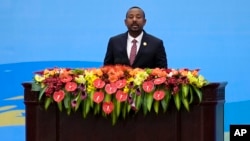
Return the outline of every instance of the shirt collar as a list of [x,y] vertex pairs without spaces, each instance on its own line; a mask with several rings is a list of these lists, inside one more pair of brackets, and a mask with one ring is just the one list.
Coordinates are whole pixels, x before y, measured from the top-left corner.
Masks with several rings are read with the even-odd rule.
[[142,37],[144,33],[145,32],[140,32],[142,33],[135,38],[133,37],[128,33],[128,41],[131,42],[132,42],[133,39],[136,39],[138,43],[141,42]]

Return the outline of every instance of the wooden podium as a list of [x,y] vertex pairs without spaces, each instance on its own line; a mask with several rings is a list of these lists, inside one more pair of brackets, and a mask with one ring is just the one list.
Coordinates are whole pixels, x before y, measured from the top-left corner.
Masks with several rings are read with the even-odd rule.
[[203,96],[203,100],[201,104],[196,102],[190,106],[190,112],[186,111],[184,107],[178,112],[173,102],[166,113],[159,112],[158,116],[153,111],[145,116],[142,113],[132,114],[125,119],[118,120],[116,124],[112,125],[110,119],[106,119],[101,116],[95,116],[91,113],[84,119],[80,111],[67,115],[66,112],[61,112],[58,110],[56,105],[51,105],[48,110],[44,110],[44,104],[38,101],[38,96],[39,92],[31,91],[31,83],[23,83],[24,91],[24,100],[26,112],[26,141],[224,141],[224,113],[225,91],[226,82],[221,83],[212,83],[202,88]]

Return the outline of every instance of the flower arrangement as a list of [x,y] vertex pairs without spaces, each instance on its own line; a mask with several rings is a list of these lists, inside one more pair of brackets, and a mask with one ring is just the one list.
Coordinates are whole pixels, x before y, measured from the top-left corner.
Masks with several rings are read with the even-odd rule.
[[112,125],[116,123],[119,117],[125,118],[132,109],[135,113],[142,110],[145,115],[153,109],[158,114],[160,106],[166,113],[171,98],[173,98],[177,109],[180,110],[182,104],[189,112],[189,105],[193,102],[194,96],[197,96],[201,103],[202,97],[201,88],[208,83],[204,77],[198,73],[199,69],[192,70],[186,69],[159,69],[161,68],[149,69],[131,68],[127,66],[116,65],[114,66],[105,66],[98,68],[81,69],[59,68],[46,69],[35,73],[32,87],[34,91],[40,91],[39,96],[39,100],[45,99],[45,109],[48,109],[51,103],[56,103],[60,111],[66,110],[69,115],[72,111],[76,111],[80,108],[85,119],[91,110],[95,114],[100,114],[105,117],[111,117],[112,121]]

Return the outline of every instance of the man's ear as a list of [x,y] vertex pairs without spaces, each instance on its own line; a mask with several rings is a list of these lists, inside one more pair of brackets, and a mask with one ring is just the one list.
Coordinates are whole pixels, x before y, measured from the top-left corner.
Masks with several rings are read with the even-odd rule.
[[124,20],[124,24],[127,25],[126,20],[125,18]]
[[147,20],[145,18],[144,21],[144,26],[146,24]]

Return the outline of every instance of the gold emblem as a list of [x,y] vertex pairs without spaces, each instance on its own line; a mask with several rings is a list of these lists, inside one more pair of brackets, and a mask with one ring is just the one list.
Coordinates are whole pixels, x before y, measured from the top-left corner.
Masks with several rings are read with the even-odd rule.
[[143,42],[143,46],[147,46],[147,42]]

